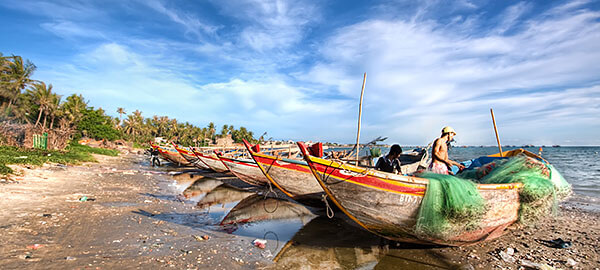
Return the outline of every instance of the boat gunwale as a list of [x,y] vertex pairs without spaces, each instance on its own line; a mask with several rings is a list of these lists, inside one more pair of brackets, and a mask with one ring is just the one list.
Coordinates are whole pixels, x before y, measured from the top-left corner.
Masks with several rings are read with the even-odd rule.
[[[231,162],[235,164],[239,164],[233,161],[229,158],[225,157],[215,150],[214,152],[215,154],[226,168],[229,172],[233,173],[237,178],[244,182],[253,186],[263,186],[259,183],[265,183],[262,181],[257,180],[253,181],[249,181],[245,180],[246,176],[240,177],[236,171],[235,170],[231,170],[230,166],[228,166],[226,162]],[[250,167],[254,168],[254,166],[248,166],[246,162],[240,165],[245,165],[246,167]],[[253,177],[248,177],[251,178]]]
[[[379,171],[375,171],[368,168],[362,168],[350,164],[340,163],[334,160],[327,160],[310,155],[306,156],[313,162],[324,166],[331,167],[337,170],[345,170],[360,174],[368,175],[388,183],[396,185],[400,183],[407,185],[415,184],[428,185],[429,181],[428,179],[424,178],[396,174]],[[522,188],[523,183],[495,184],[484,184],[476,183],[477,188],[481,190],[491,190],[514,189]],[[421,186],[415,186],[415,188],[421,188]],[[343,180],[347,179],[340,179]]]

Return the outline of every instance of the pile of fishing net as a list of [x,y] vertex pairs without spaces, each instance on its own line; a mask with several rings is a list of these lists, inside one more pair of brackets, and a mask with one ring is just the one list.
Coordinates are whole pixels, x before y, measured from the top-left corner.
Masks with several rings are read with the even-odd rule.
[[419,234],[431,237],[446,239],[465,231],[480,229],[479,224],[487,210],[486,201],[480,194],[477,188],[477,184],[495,184],[522,183],[519,193],[519,221],[524,224],[530,224],[542,217],[555,212],[557,201],[563,199],[570,195],[571,187],[554,167],[544,162],[525,156],[519,156],[506,159],[498,159],[494,162],[488,163],[476,169],[466,170],[454,176],[425,172],[418,176],[428,179],[429,183],[419,211],[415,230]]

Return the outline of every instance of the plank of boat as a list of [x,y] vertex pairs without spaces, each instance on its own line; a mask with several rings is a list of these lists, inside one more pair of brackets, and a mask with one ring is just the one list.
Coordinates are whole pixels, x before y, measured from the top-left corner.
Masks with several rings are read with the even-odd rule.
[[289,159],[254,151],[248,142],[244,141],[246,148],[266,178],[275,186],[291,198],[300,202],[306,203],[310,201],[317,202],[322,200],[323,190],[315,179],[306,162],[302,160]]
[[192,149],[194,154],[208,167],[212,170],[220,173],[227,172],[228,170],[225,166],[220,160],[214,153],[210,153],[210,154],[200,152]]
[[262,186],[268,183],[268,180],[259,168],[257,164],[252,160],[236,159],[215,153],[221,161],[225,167],[241,180],[251,185],[258,186]]
[[479,192],[486,202],[487,210],[480,224],[480,229],[469,231],[465,230],[450,239],[435,239],[413,233],[420,205],[429,180],[420,178],[381,172],[310,156],[304,144],[298,143],[311,170],[319,183],[333,202],[348,216],[364,228],[385,238],[396,241],[426,244],[461,245],[471,244],[496,238],[502,235],[505,228],[516,221],[518,217],[519,202],[518,189],[522,184],[478,185]]

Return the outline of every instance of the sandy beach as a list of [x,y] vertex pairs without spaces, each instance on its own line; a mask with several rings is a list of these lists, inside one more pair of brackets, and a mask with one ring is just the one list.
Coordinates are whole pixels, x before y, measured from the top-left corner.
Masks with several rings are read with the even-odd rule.
[[[236,180],[225,174],[196,173],[173,177],[168,173],[182,169],[165,166],[155,169],[148,166],[146,157],[133,153],[116,157],[96,156],[100,162],[74,166],[48,165],[40,167],[19,167],[23,175],[15,182],[0,183],[0,262],[1,269],[148,269],[163,268],[186,269],[430,269],[514,269],[551,267],[565,269],[598,269],[600,265],[600,227],[597,212],[585,210],[575,202],[561,204],[558,216],[548,218],[532,227],[512,226],[506,234],[499,239],[467,247],[424,247],[386,241],[350,224],[338,212],[333,220],[322,217],[313,217],[281,247],[275,249],[276,254],[268,253],[251,243],[257,236],[250,234],[233,234],[221,228],[207,217],[213,214],[186,200],[192,197],[182,195],[186,187],[203,178]],[[570,248],[561,249],[546,246],[543,241],[559,238],[573,242]]]

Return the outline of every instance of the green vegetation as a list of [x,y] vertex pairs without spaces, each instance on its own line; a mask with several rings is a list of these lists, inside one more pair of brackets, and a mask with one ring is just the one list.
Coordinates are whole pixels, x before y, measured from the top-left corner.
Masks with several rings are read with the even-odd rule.
[[76,143],[72,143],[63,151],[55,151],[35,149],[24,149],[8,146],[0,146],[0,174],[5,174],[12,173],[12,170],[5,165],[10,164],[20,164],[41,165],[48,162],[63,164],[78,164],[82,162],[94,162],[96,161],[91,154],[98,154],[112,156],[116,156],[120,153],[116,150],[97,148],[81,145]]
[[76,143],[71,143],[66,149],[67,151],[81,153],[87,153],[103,155],[110,156],[116,156],[120,155],[118,150],[101,148],[96,148],[85,145],[83,145]]
[[127,115],[125,108],[117,108],[118,117],[107,116],[103,109],[90,107],[82,95],[73,94],[62,101],[62,96],[55,93],[51,84],[30,79],[37,66],[27,60],[25,62],[21,56],[3,56],[0,52],[0,119],[6,119],[11,121],[32,124],[42,129],[58,127],[76,130],[73,138],[89,137],[99,140],[103,139],[111,141],[118,139],[128,140],[138,145],[146,143],[156,137],[161,137],[186,145],[198,145],[203,146],[215,142],[216,139],[230,135],[234,141],[238,143],[245,139],[256,143],[253,132],[249,131],[244,127],[237,129],[229,125],[224,125],[218,135],[215,126],[211,121],[206,127],[201,128],[188,123],[181,123],[166,116],[154,116],[150,118],[143,117],[141,111],[137,110]]

